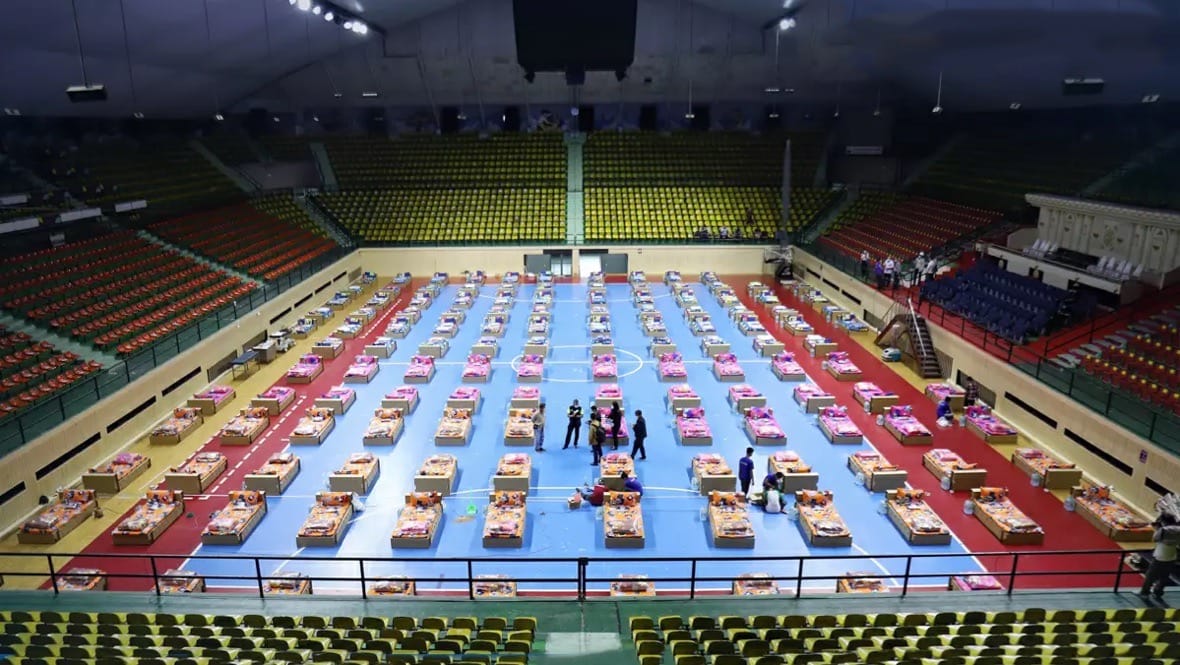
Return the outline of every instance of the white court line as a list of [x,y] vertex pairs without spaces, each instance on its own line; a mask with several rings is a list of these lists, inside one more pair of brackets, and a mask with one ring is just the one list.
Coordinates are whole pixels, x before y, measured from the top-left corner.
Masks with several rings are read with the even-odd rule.
[[279,574],[286,565],[295,558],[299,556],[307,548],[298,548],[290,557],[282,561],[276,569],[270,574],[275,575]]
[[203,546],[203,543],[199,543],[190,553],[184,560],[180,565],[179,570],[188,570],[188,565],[193,557],[196,556]]

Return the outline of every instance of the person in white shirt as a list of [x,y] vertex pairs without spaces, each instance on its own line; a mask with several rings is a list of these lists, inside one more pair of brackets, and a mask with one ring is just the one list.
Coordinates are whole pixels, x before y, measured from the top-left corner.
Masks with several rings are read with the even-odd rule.
[[895,284],[895,274],[897,269],[897,265],[892,256],[886,258],[883,266],[884,274],[884,282],[886,286],[891,286]]
[[[1155,544],[1152,554],[1153,559],[1144,575],[1144,582],[1138,595],[1145,597],[1152,594],[1157,598],[1162,598],[1164,589],[1168,584],[1177,559],[1177,551],[1180,544],[1180,520],[1169,511],[1161,509],[1160,515],[1153,523],[1155,530],[1153,538]],[[1162,505],[1165,501],[1161,499],[1157,506]]]
[[913,284],[919,284],[922,279],[927,261],[927,259],[924,252],[920,252],[914,262],[914,273]]
[[860,257],[860,268],[862,280],[867,280],[869,276],[871,259],[871,256],[868,250],[862,250]]
[[926,262],[924,270],[926,280],[934,279],[937,274],[939,266],[938,262],[935,258],[931,257]]

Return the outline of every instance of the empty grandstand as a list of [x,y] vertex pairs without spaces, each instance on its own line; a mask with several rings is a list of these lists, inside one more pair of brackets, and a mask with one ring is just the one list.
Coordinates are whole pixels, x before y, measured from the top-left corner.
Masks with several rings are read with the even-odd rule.
[[865,192],[840,213],[833,226],[829,228],[819,242],[837,249],[852,257],[858,257],[866,250],[874,259],[889,255],[903,261],[910,261],[921,252],[929,253],[973,232],[1001,221],[1002,215],[997,212],[920,197],[913,197],[895,193]]

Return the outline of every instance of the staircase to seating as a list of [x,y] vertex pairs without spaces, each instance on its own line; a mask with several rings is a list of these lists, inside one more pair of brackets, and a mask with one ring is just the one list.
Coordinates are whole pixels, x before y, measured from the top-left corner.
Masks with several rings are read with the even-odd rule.
[[337,192],[340,188],[338,180],[326,147],[323,142],[313,142],[309,144],[309,149],[311,153],[325,191],[332,192]]
[[0,311],[0,327],[17,332],[24,332],[37,340],[51,343],[57,351],[74,353],[81,358],[88,360],[96,360],[108,368],[118,363],[119,359],[92,346],[65,335],[57,333],[53,328],[46,326],[42,327],[27,319],[16,317],[7,312]]
[[566,240],[567,244],[576,244],[578,240],[585,237],[585,212],[583,160],[583,148],[585,141],[585,135],[580,133],[567,133],[564,140],[567,151],[567,171]]
[[903,359],[908,362],[922,378],[943,378],[943,372],[931,338],[925,318],[917,314],[910,300],[903,302],[897,302],[891,308],[886,318],[887,322],[875,339],[875,344],[880,347],[894,346],[902,351]]
[[196,139],[191,139],[188,144],[193,150],[204,157],[218,171],[230,180],[244,192],[252,194],[260,190],[260,186],[247,177],[237,169],[231,167],[224,162],[207,147]]
[[350,249],[356,247],[356,241],[324,206],[313,196],[297,196],[293,199],[325,233],[343,247]]

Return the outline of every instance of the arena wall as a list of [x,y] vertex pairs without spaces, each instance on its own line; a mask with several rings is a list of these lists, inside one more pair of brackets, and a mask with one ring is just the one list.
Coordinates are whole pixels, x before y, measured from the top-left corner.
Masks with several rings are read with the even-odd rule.
[[[1152,513],[1161,488],[1180,493],[1180,460],[1174,455],[1049,387],[1027,374],[982,350],[968,341],[928,320],[931,337],[937,351],[944,360],[944,370],[950,378],[960,373],[975,378],[984,395],[995,394],[994,407],[996,414],[1008,421],[1032,441],[1084,469],[1089,479],[1114,486],[1119,495],[1142,511]],[[868,319],[883,320],[893,303],[891,299],[806,252],[795,249],[795,274],[822,291],[836,303]]]

